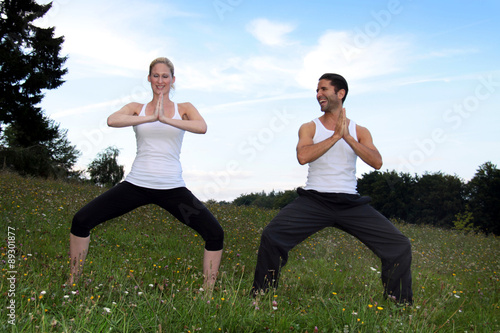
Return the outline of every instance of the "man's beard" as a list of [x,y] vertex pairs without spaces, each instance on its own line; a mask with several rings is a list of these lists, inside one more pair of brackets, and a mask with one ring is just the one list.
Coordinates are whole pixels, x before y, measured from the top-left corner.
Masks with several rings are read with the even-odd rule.
[[333,111],[337,109],[342,105],[340,100],[336,100],[332,101],[331,99],[327,99],[327,103],[323,105],[321,105],[321,111],[325,112],[329,112]]

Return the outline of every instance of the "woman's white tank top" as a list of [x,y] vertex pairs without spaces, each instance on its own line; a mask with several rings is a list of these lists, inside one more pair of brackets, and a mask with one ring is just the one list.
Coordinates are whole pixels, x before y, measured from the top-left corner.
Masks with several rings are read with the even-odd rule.
[[[330,193],[338,193],[357,194],[356,163],[357,156],[350,146],[346,143],[344,139],[341,139],[324,154],[316,160],[309,163],[308,175],[305,190],[315,190],[319,192]],[[314,144],[323,141],[333,135],[334,131],[326,129],[319,119],[319,117],[313,120],[316,128],[313,140]],[[350,120],[349,128],[349,132],[357,141],[356,125],[354,121]]]
[[[183,138],[185,131],[169,125],[156,121],[133,126],[136,137],[137,147],[137,153],[130,172],[127,176],[125,180],[135,185],[153,189],[169,189],[186,186],[182,177],[182,169],[180,161],[180,155]],[[173,103],[175,111],[172,119],[181,119],[178,109],[177,103]],[[145,103],[138,116],[145,116],[146,105]]]

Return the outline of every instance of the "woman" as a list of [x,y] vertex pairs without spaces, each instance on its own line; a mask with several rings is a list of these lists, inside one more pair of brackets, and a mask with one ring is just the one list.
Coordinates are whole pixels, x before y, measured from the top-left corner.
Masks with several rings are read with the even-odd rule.
[[215,282],[222,255],[224,233],[222,227],[209,211],[185,186],[182,176],[182,170],[179,158],[184,131],[202,134],[206,133],[207,125],[195,107],[189,103],[174,103],[169,98],[170,90],[175,82],[174,67],[171,61],[166,58],[157,58],[150,65],[148,80],[151,84],[153,95],[152,101],[146,104],[132,103],[127,104],[108,118],[108,126],[119,127],[133,126],[136,135],[137,147],[137,154],[131,169],[125,180],[92,201],[75,214],[73,219],[70,236],[70,276],[67,283],[72,285],[81,274],[86,255],[89,247],[90,231],[99,224],[124,214],[140,206],[148,204],[155,204],[167,210],[178,219],[201,235],[205,242],[203,265],[204,288],[212,288]]

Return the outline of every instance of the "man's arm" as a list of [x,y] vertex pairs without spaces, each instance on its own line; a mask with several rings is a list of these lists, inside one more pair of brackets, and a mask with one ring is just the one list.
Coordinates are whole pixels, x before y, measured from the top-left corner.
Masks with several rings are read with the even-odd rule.
[[316,130],[314,122],[303,124],[299,130],[299,141],[297,147],[297,158],[300,164],[303,165],[314,161],[324,154],[343,137],[347,127],[347,121],[345,109],[341,109],[339,113],[337,120],[335,124],[334,134],[330,137],[316,144],[314,144],[313,138]]
[[344,139],[350,146],[356,154],[358,156],[366,163],[377,170],[381,168],[383,163],[381,155],[378,150],[373,143],[372,137],[368,129],[362,126],[356,125],[356,130],[358,141],[357,141],[352,137],[347,128],[344,132]]
[[320,157],[330,149],[341,137],[336,136],[334,135],[314,145],[313,139],[315,131],[315,123],[311,121],[302,125],[299,130],[299,139],[296,150],[298,162],[302,165],[309,163],[314,161]]

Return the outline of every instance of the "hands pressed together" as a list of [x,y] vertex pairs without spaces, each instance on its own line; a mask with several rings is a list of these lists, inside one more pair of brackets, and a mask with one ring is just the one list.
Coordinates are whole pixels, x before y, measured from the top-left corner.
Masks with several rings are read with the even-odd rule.
[[185,103],[179,104],[179,114],[182,119],[177,119],[168,117],[165,113],[164,106],[164,94],[160,93],[154,112],[150,119],[151,122],[159,121],[162,123],[173,126],[180,129],[188,131],[194,133],[202,134],[206,133],[207,129],[206,123],[194,106],[189,103]]
[[341,108],[343,109],[339,112],[339,114],[335,127],[333,136],[339,140],[343,138],[345,139],[349,136],[350,136],[346,114],[346,112],[345,108]]
[[364,162],[378,170],[382,165],[382,158],[379,152],[373,143],[371,135],[366,128],[359,126],[356,127],[356,132],[357,140],[349,133],[348,121],[345,108],[342,108],[339,114],[335,127],[334,133],[332,137],[336,142],[342,138]]
[[164,114],[164,109],[163,98],[164,94],[160,93],[159,96],[157,104],[155,108],[154,114],[154,121],[156,121],[165,122],[165,118],[167,118]]

